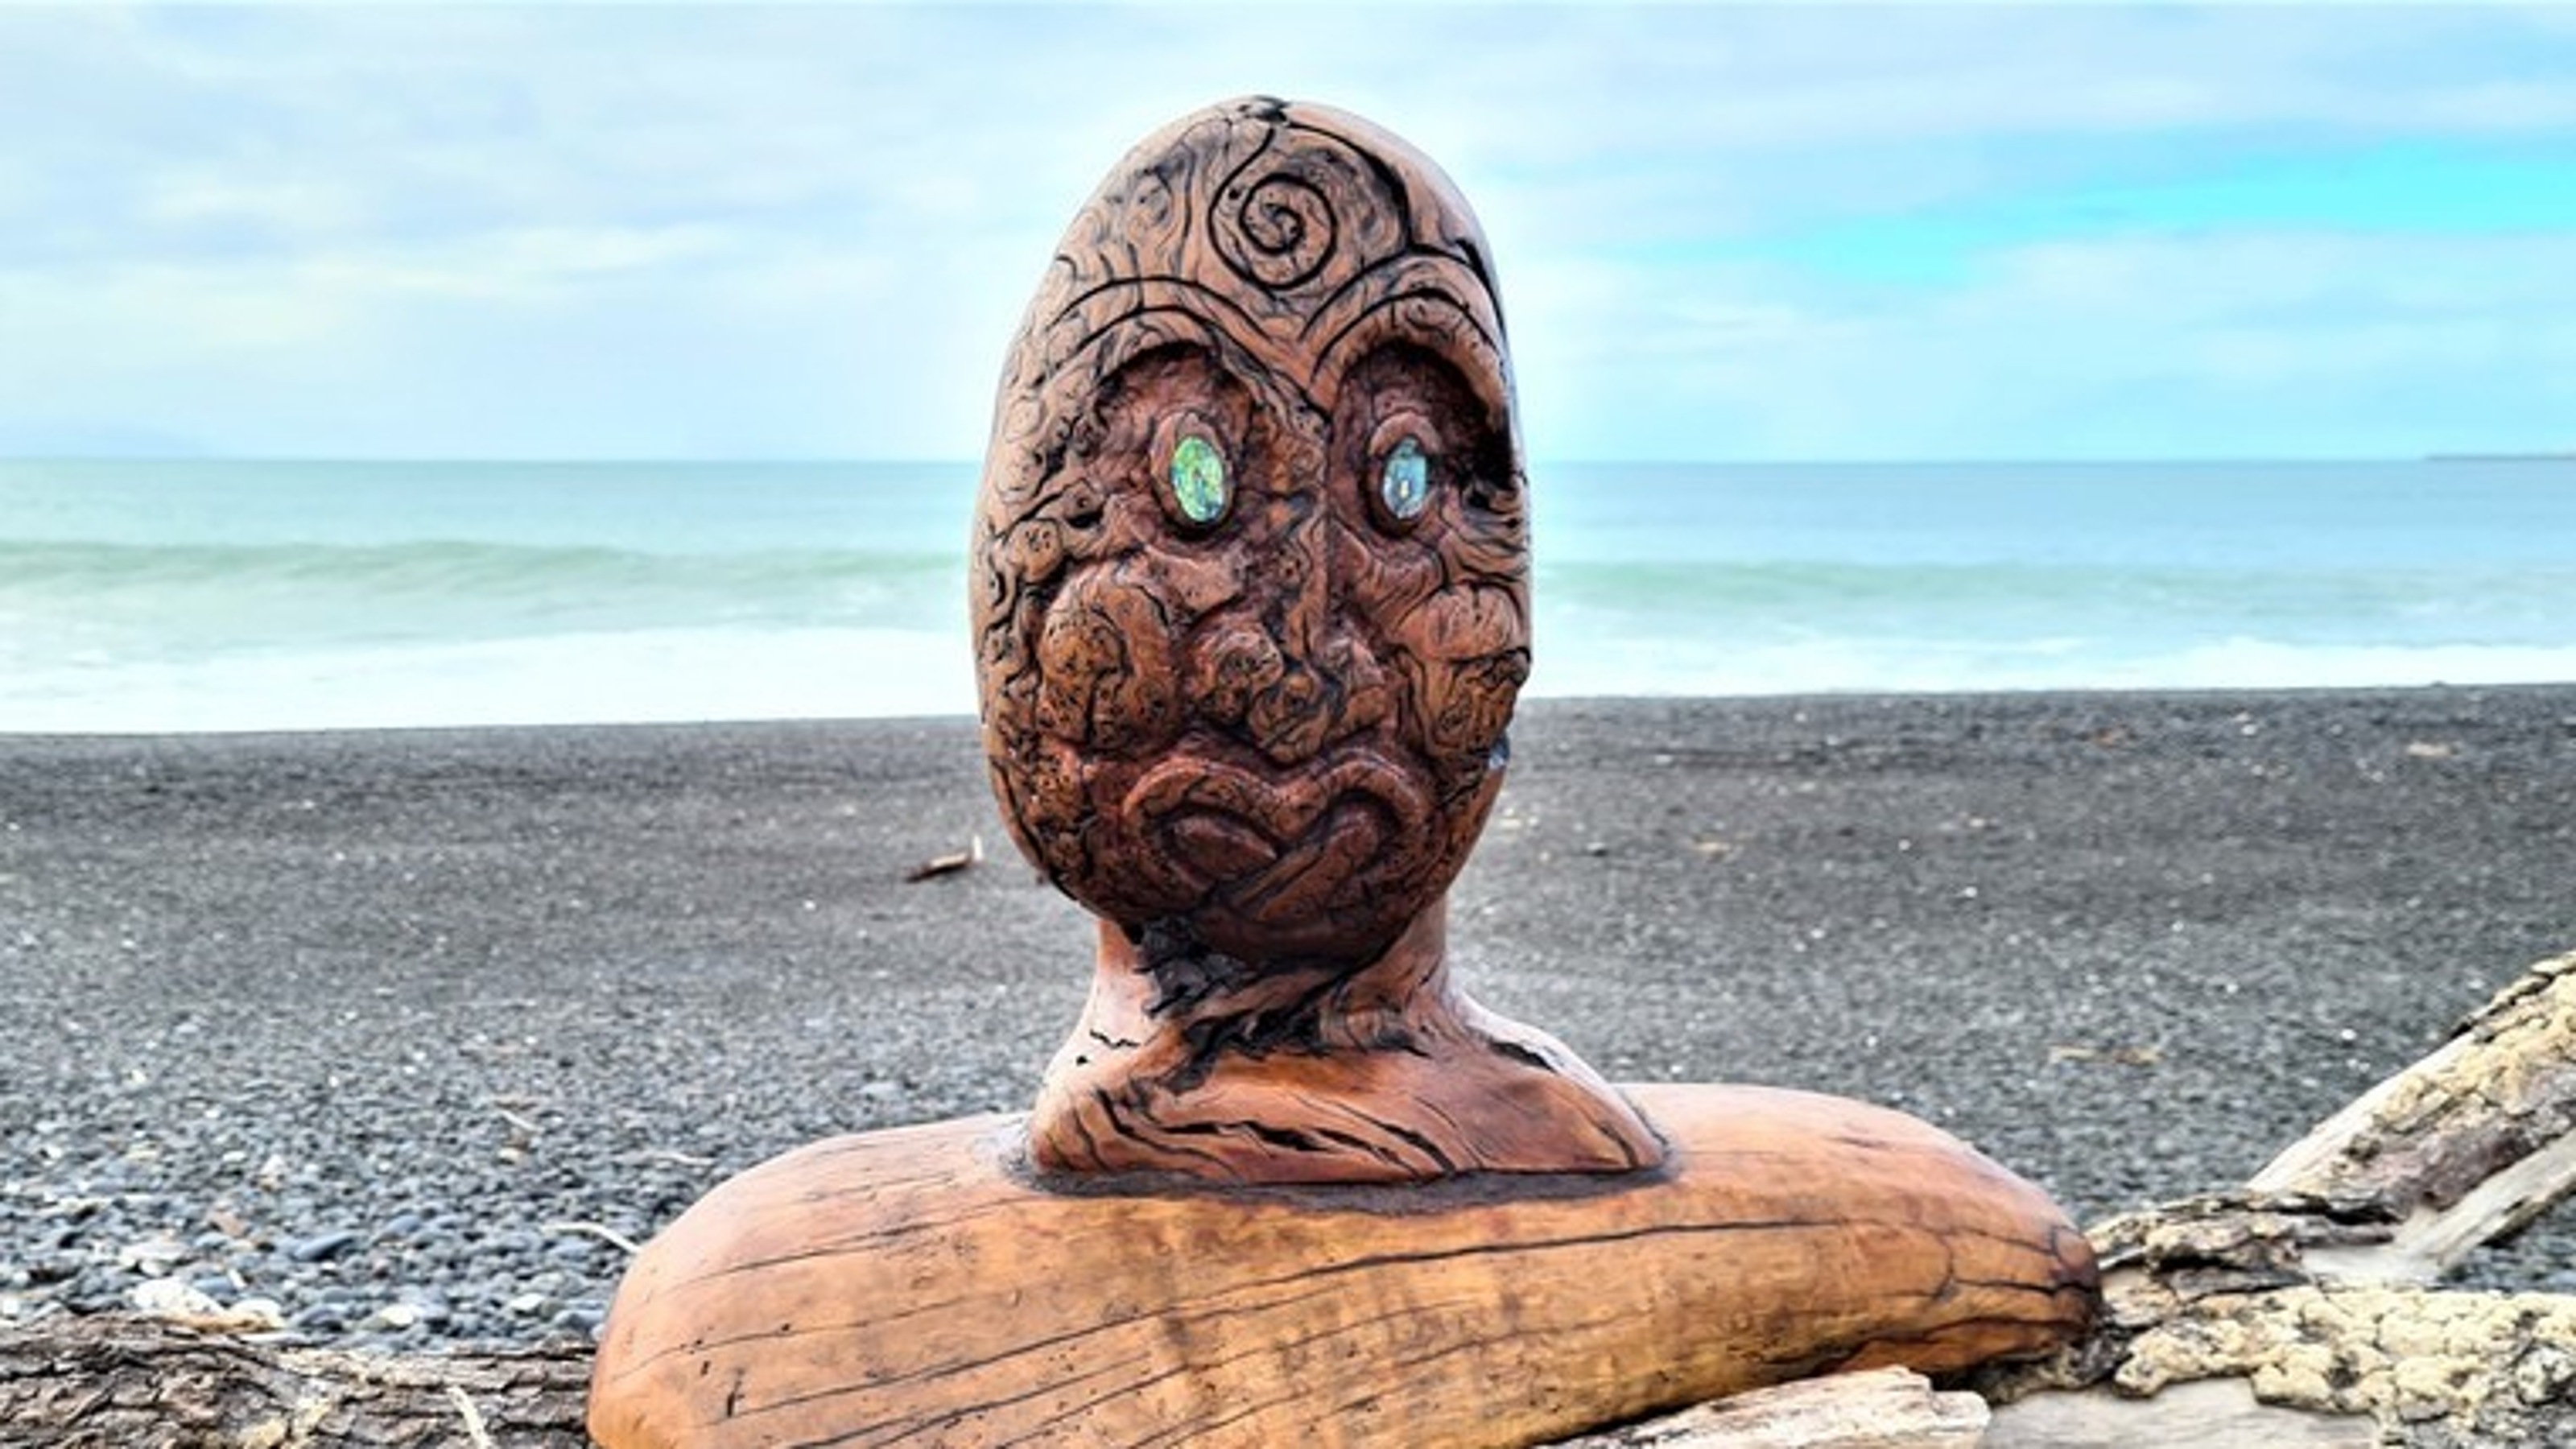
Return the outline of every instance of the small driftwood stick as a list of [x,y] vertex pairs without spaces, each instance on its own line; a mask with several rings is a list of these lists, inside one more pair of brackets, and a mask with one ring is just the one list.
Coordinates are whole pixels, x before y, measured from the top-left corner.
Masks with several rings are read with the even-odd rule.
[[906,883],[917,883],[964,871],[981,863],[984,857],[984,849],[980,834],[971,835],[967,849],[930,858],[907,872],[904,878]]

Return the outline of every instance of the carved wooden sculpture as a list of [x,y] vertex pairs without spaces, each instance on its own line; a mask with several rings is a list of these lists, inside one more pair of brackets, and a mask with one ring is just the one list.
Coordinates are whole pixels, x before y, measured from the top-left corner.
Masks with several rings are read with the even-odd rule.
[[1143,145],[1070,228],[1010,355],[977,521],[972,602],[992,777],[1017,840],[1056,884],[1102,916],[1101,948],[1087,1017],[1054,1064],[1031,1126],[1038,1164],[1071,1171],[1159,1169],[1250,1181],[1401,1181],[1476,1170],[1624,1172],[1660,1162],[1661,1147],[1616,1095],[1549,1037],[1485,1014],[1457,993],[1444,966],[1445,895],[1493,804],[1508,753],[1506,727],[1529,660],[1524,485],[1499,308],[1476,222],[1443,177],[1410,148],[1348,115],[1260,102],[1195,115]]
[[722,1185],[645,1251],[623,1286],[601,1348],[591,1425],[608,1446],[963,1443],[1522,1445],[1670,1405],[1834,1369],[1896,1364],[1934,1372],[2046,1349],[2083,1331],[2095,1298],[2091,1250],[2044,1196],[1922,1123],[1853,1102],[1742,1087],[1611,1088],[1550,1037],[1482,1012],[1449,980],[1443,901],[1502,784],[1509,717],[1529,659],[1523,478],[1500,310],[1484,243],[1466,206],[1426,158],[1359,119],[1256,99],[1191,115],[1139,146],[1077,217],[1025,320],[1005,372],[975,531],[973,608],[991,775],[1020,848],[1101,920],[1091,1000],[1030,1113],[818,1143]]

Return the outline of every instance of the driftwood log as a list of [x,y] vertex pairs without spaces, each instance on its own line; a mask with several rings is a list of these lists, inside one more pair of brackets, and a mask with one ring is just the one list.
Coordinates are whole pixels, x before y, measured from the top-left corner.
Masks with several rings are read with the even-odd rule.
[[0,1333],[0,1444],[49,1449],[327,1449],[522,1446],[526,1449],[570,1449],[590,1443],[582,1429],[591,1354],[578,1345],[500,1353],[397,1356],[278,1346],[172,1321],[128,1316],[56,1317]]

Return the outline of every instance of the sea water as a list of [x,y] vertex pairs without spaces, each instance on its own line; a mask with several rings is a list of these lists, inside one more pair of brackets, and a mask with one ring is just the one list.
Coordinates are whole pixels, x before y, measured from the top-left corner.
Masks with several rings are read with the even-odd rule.
[[[973,464],[131,462],[0,462],[0,732],[120,732],[959,714],[974,708],[962,563],[976,477]],[[1533,466],[1535,671],[1535,696],[2426,685],[2576,680],[2576,461],[2285,463]]]

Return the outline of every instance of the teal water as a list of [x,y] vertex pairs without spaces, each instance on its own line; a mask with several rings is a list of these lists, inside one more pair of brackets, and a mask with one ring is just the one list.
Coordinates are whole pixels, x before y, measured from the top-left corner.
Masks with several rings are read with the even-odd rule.
[[[976,474],[972,464],[45,463],[0,463],[0,731],[135,731],[963,713],[971,710],[962,557]],[[1562,695],[2489,683],[2576,679],[2576,463],[1546,466],[1533,469],[1537,665],[1530,692]]]

